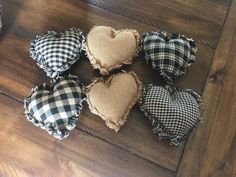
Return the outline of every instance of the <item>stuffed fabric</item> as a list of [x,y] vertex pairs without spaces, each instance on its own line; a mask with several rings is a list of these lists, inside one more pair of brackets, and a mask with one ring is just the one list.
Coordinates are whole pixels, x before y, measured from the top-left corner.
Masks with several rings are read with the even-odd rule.
[[151,85],[146,85],[143,89],[143,95],[139,102],[141,106],[140,107],[147,117],[151,120],[153,127],[153,132],[159,135],[160,138],[169,138],[171,144],[177,145],[181,145],[186,137],[197,123],[200,119],[201,100],[200,96],[190,89],[185,89],[181,90],[181,89],[169,86],[161,87],[157,86]]
[[110,77],[105,81],[101,78],[97,79],[91,84],[88,86],[87,95],[87,101],[90,109],[93,114],[99,115],[102,119],[106,121],[106,125],[110,128],[115,130],[117,132],[127,119],[130,110],[140,97],[142,88],[142,85],[136,74],[133,72],[123,72]]
[[196,56],[197,48],[193,40],[193,39],[185,37],[184,35],[177,34],[173,34],[172,37],[168,37],[165,32],[148,32],[141,37],[140,48],[143,53],[147,63],[151,65],[152,69],[158,71],[159,73],[167,83],[172,83],[177,78],[185,73],[191,64],[195,62]]
[[81,30],[77,28],[71,28],[61,33],[58,33],[54,31],[49,31],[45,33],[36,36],[34,40],[31,42],[30,55],[37,62],[38,66],[44,70],[49,77],[54,78],[57,76],[61,75],[64,71],[68,70],[72,64],[76,62],[81,56],[83,45],[85,41],[85,37],[83,35]]
[[65,138],[69,135],[69,131],[73,129],[76,125],[76,123],[80,114],[80,110],[82,109],[82,103],[85,99],[84,88],[82,84],[76,76],[68,76],[66,77],[59,77],[52,86],[48,86],[45,84],[42,86],[36,86],[32,91],[31,95],[25,99],[24,103],[25,107],[25,113],[28,120],[34,123],[35,125],[44,129],[50,134],[59,139]]
[[138,54],[139,35],[137,31],[132,29],[126,29],[116,30],[108,26],[94,26],[90,31],[87,36],[86,52],[89,59],[94,69],[99,69],[101,74],[105,75],[114,69],[122,67],[123,64],[131,64],[134,58]]

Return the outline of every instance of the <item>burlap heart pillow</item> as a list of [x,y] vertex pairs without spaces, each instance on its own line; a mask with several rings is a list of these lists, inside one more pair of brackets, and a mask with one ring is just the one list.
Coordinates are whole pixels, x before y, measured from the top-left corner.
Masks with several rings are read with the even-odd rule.
[[153,126],[153,132],[157,134],[161,138],[168,138],[171,144],[180,145],[189,133],[198,122],[200,120],[201,98],[197,93],[190,89],[183,89],[176,88],[172,86],[165,86],[165,87],[150,85],[146,85],[143,89],[143,95],[139,102],[140,102],[140,108],[150,120]]
[[143,35],[140,40],[140,48],[143,53],[147,63],[151,65],[152,69],[157,71],[162,77],[166,82],[171,83],[175,80],[182,75],[186,73],[187,70],[196,59],[197,48],[193,39],[187,37],[181,34],[173,34],[170,38],[166,32],[148,32]]
[[84,92],[85,91],[83,86],[76,76],[69,76],[65,77],[59,77],[51,87],[46,85],[38,86],[32,89],[32,93],[29,97],[25,99],[24,103],[25,107],[25,112],[27,119],[39,127],[46,130],[50,134],[59,139],[65,138],[69,135],[69,131],[75,128],[78,118],[80,114],[80,110],[82,109],[82,102],[85,100],[86,96]]
[[130,111],[130,110],[140,97],[142,88],[142,85],[136,74],[133,72],[123,72],[109,77],[106,81],[101,78],[97,79],[92,83],[88,86],[87,95],[87,101],[90,109],[93,114],[99,115],[102,119],[106,121],[106,125],[110,128],[115,130],[117,132],[120,128],[125,122]]
[[94,26],[90,31],[87,36],[86,52],[89,59],[94,69],[99,69],[101,74],[106,75],[111,71],[116,68],[120,68],[124,64],[131,64],[133,59],[138,54],[139,35],[137,31],[132,29],[126,29],[116,30],[111,27],[107,26]]
[[81,57],[85,40],[85,38],[82,33],[82,31],[78,28],[73,27],[60,33],[53,31],[49,31],[36,36],[34,40],[31,41],[30,55],[37,63],[39,67],[43,69],[49,77],[54,78],[62,74],[67,70],[70,69],[71,65],[77,61]]

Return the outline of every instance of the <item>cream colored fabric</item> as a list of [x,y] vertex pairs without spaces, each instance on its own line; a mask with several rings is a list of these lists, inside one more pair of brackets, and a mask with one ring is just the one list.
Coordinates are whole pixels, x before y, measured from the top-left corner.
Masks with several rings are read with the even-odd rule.
[[95,26],[90,31],[87,36],[87,45],[86,49],[87,55],[93,67],[100,70],[101,74],[108,74],[112,70],[116,68],[120,68],[124,64],[131,64],[131,62],[137,53],[138,44],[139,36],[138,32],[135,30],[125,29],[117,31],[111,27],[105,26]]
[[90,108],[92,112],[98,115],[103,118],[106,122],[107,126],[116,131],[123,125],[127,118],[128,113],[134,104],[136,103],[140,96],[142,87],[140,82],[135,73],[132,72],[128,73],[120,73],[116,75],[111,76],[105,83],[102,79],[98,79],[93,82],[88,88],[87,96],[87,100]]

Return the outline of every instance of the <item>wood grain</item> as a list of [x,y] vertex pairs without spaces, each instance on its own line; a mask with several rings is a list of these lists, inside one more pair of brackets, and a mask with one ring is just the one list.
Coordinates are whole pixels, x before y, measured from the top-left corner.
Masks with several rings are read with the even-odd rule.
[[[110,25],[119,28],[123,27],[136,29],[141,33],[145,31],[154,30],[154,28],[131,19],[117,15],[113,13],[82,2],[73,0],[63,1],[52,0],[50,4],[43,0],[31,1],[9,0],[11,1],[3,1],[6,7],[5,12],[5,21],[9,21],[3,30],[3,34],[1,40],[0,56],[4,59],[0,67],[0,91],[22,100],[24,97],[28,96],[29,92],[34,85],[49,81],[42,71],[36,66],[35,62],[30,59],[28,50],[30,41],[36,34],[48,30],[64,30],[69,27],[76,25],[83,29],[86,34],[92,25],[99,24]],[[176,170],[178,162],[181,156],[182,150],[168,145],[167,141],[158,141],[158,138],[152,134],[150,122],[144,116],[136,106],[129,116],[128,121],[118,134],[115,133],[106,127],[104,122],[98,117],[91,114],[86,105],[82,112],[81,120],[77,127],[99,138],[125,150],[169,169]],[[211,61],[214,50],[208,47],[198,43],[199,50],[196,63],[192,67],[190,71],[182,78],[178,80],[177,85],[180,86],[193,88],[199,92],[202,91]],[[133,65],[121,68],[127,70],[132,70],[137,73],[144,83],[152,83],[161,84],[161,80],[154,71],[151,71],[149,67],[145,63],[143,57],[138,57]],[[72,67],[72,73],[79,75],[85,84],[89,84],[94,77],[100,76],[97,71],[93,70],[87,58],[85,56]],[[16,11],[15,15],[10,15],[12,11]]]
[[[3,30],[2,39],[6,34],[7,32],[15,36],[30,40],[25,42],[25,45],[29,46],[29,41],[38,33],[48,30],[57,30],[59,31],[64,30],[72,26],[79,26],[86,34],[93,25],[110,25],[116,28],[136,28],[141,34],[151,30],[155,30],[155,28],[135,21],[134,20],[117,15],[88,4],[77,1],[70,0],[65,3],[62,1],[53,1],[51,6],[44,1],[27,1],[12,0],[8,1],[3,1],[6,6],[4,20],[5,22],[14,21],[14,23],[6,23],[6,24]],[[190,71],[183,78],[187,81],[178,82],[178,86],[191,87],[199,92],[201,92],[203,88],[208,70],[214,50],[199,43],[197,43],[199,50],[197,57],[197,62],[192,67]],[[139,73],[144,81],[159,81],[159,78],[155,72],[151,72],[149,67],[145,67],[145,65],[143,57],[139,57],[134,64],[135,66],[131,65],[130,69],[134,70]],[[88,82],[90,82],[92,76],[97,76],[95,71],[89,70],[86,77]],[[74,67],[74,71],[77,73],[82,73],[81,68]],[[17,17],[16,19],[10,15],[12,11],[16,11]],[[87,65],[81,62],[77,62],[83,66]],[[138,68],[142,66],[142,69]],[[191,79],[196,77],[196,79]]]
[[124,176],[151,176],[168,177],[173,176],[172,172],[157,166],[156,165],[109,144],[94,137],[84,132],[77,129],[74,129],[69,137],[63,141],[56,140],[50,136],[44,131],[27,121],[23,114],[23,109],[22,104],[15,101],[0,94],[0,126],[1,130],[0,135],[1,150],[0,153],[0,176],[6,177],[41,176],[59,176],[57,177],[74,176]]
[[[130,1],[118,0],[105,1],[101,0],[53,0],[49,2],[45,0],[2,0],[4,11],[3,21],[4,25],[0,37],[0,93],[4,93],[21,101],[29,94],[30,89],[36,85],[49,81],[43,71],[37,67],[34,61],[30,59],[28,50],[31,39],[37,34],[49,30],[62,31],[73,26],[79,27],[87,34],[90,28],[95,25],[110,25],[116,28],[136,28],[141,34],[152,30],[163,29],[172,32],[181,32],[189,35],[196,39],[198,48],[197,61],[192,66],[190,71],[176,82],[177,86],[193,88],[200,94],[203,90],[214,52],[230,1],[191,0],[166,1],[162,0],[158,1],[151,0],[147,1],[135,0]],[[25,121],[21,104],[5,98],[0,101],[0,116],[12,118],[0,124],[9,128],[1,138],[1,142],[5,143],[3,152],[1,156],[0,171],[10,176],[25,175],[52,176],[58,171],[63,176],[113,176],[119,174],[123,176],[156,176],[173,176],[170,171],[176,171],[183,150],[168,145],[167,141],[158,141],[156,136],[152,135],[150,123],[139,110],[137,106],[132,109],[127,122],[118,134],[106,127],[104,122],[97,116],[93,115],[85,104],[79,123],[68,139],[61,142],[54,140],[44,132]],[[145,64],[144,58],[139,56],[133,65],[123,67],[122,69],[135,71],[144,83],[151,83],[162,84],[161,78]],[[96,77],[100,76],[97,70],[93,70],[87,58],[83,57],[73,65],[71,72],[80,76],[83,82],[87,85]],[[226,74],[225,68],[220,68],[211,71],[211,77],[217,84],[216,96],[220,94],[221,82],[217,80]],[[32,163],[32,158],[27,155],[28,150],[31,145],[33,149],[29,154],[36,154],[40,157]],[[207,115],[214,114],[213,108],[219,103],[211,103],[212,108]],[[184,160],[180,167],[185,168],[190,161]],[[199,142],[207,144],[208,138],[202,138]],[[7,147],[11,147],[12,151],[8,156]],[[226,36],[226,40],[232,41],[232,36]],[[53,166],[54,168],[44,170],[45,166]],[[208,100],[221,100],[217,97],[213,97]],[[19,145],[20,150],[12,148]],[[213,123],[213,119],[209,119],[209,124]],[[22,160],[27,164],[22,167]],[[206,125],[211,129],[213,125]],[[25,132],[25,126],[29,132]],[[21,155],[26,153],[26,157]],[[17,111],[13,110],[15,106]],[[233,144],[230,148],[234,148]]]
[[235,19],[236,13],[236,1],[233,0],[217,49],[214,57],[212,66],[209,74],[204,93],[205,110],[204,115],[204,121],[197,131],[193,134],[188,143],[178,172],[178,177],[206,177],[210,176],[219,177],[225,176],[226,177],[236,177],[236,121],[235,117],[236,113],[236,83],[235,79],[236,71],[235,67],[236,63],[236,57],[235,53],[236,47],[236,23]]
[[153,0],[144,1],[142,0],[135,0],[131,1],[121,0],[108,0],[110,1],[102,0],[81,0],[96,6],[107,10],[120,15],[125,16],[145,24],[164,30],[174,33],[183,33],[192,37],[198,42],[205,45],[215,48],[217,44],[223,22],[227,11],[228,3],[221,4],[210,1],[180,1]]
[[[100,117],[93,115],[85,103],[80,120],[79,128],[99,138],[116,145],[117,146],[128,151],[161,165],[167,168],[175,170],[182,150],[172,146],[169,146],[167,142],[163,141],[158,141],[158,138],[152,134],[152,128],[150,123],[139,110],[137,107],[133,109],[129,116],[129,121],[122,128],[118,134],[108,128]],[[36,64],[28,57],[28,51],[24,49],[26,44],[28,46],[28,40],[21,39],[18,37],[7,36],[9,43],[5,41],[5,37],[3,40],[5,50],[1,53],[7,60],[4,60],[0,73],[1,83],[0,91],[7,93],[22,101],[24,97],[28,96],[31,89],[35,85],[40,84],[48,80],[43,72],[37,67],[32,67]],[[77,73],[85,82],[89,83],[93,77],[94,72],[91,67],[91,66],[87,60],[83,60],[74,66],[81,73]],[[24,63],[24,67],[20,67],[20,63]],[[12,52],[9,48],[15,49]],[[145,137],[145,142],[143,142],[143,137]],[[10,54],[14,52],[14,55]],[[158,146],[158,152],[156,149]]]

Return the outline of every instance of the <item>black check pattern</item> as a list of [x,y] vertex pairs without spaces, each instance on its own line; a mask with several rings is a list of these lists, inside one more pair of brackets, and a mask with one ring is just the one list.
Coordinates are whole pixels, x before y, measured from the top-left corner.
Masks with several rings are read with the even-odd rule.
[[61,33],[58,33],[54,31],[49,31],[45,33],[36,36],[34,40],[31,42],[30,55],[33,59],[37,61],[38,66],[44,70],[49,77],[54,78],[70,68],[70,66],[74,63],[81,57],[85,40],[85,38],[83,35],[81,30],[73,27]]
[[25,112],[27,119],[43,129],[47,130],[50,135],[51,133],[55,137],[59,139],[66,138],[69,134],[69,130],[72,130],[76,125],[80,112],[82,108],[82,102],[85,100],[84,87],[80,81],[79,82],[76,76],[69,76],[65,77],[59,77],[51,87],[44,84],[43,86],[36,86],[32,91],[31,95],[25,99]]
[[182,144],[184,139],[198,122],[200,120],[201,98],[197,93],[190,89],[185,89],[183,90],[170,86],[161,87],[161,86],[146,85],[143,90],[143,95],[140,101],[140,108],[151,121],[153,126],[153,132],[159,135],[160,138],[169,138],[171,144],[178,145]]
[[194,63],[196,58],[195,56],[197,51],[197,48],[193,40],[193,39],[185,37],[186,36],[178,34],[174,34],[169,38],[165,32],[149,32],[144,34],[141,38],[140,47],[144,55],[146,62],[151,65],[152,69],[158,71],[159,73],[167,83],[171,83],[177,78],[185,73],[192,63]]

